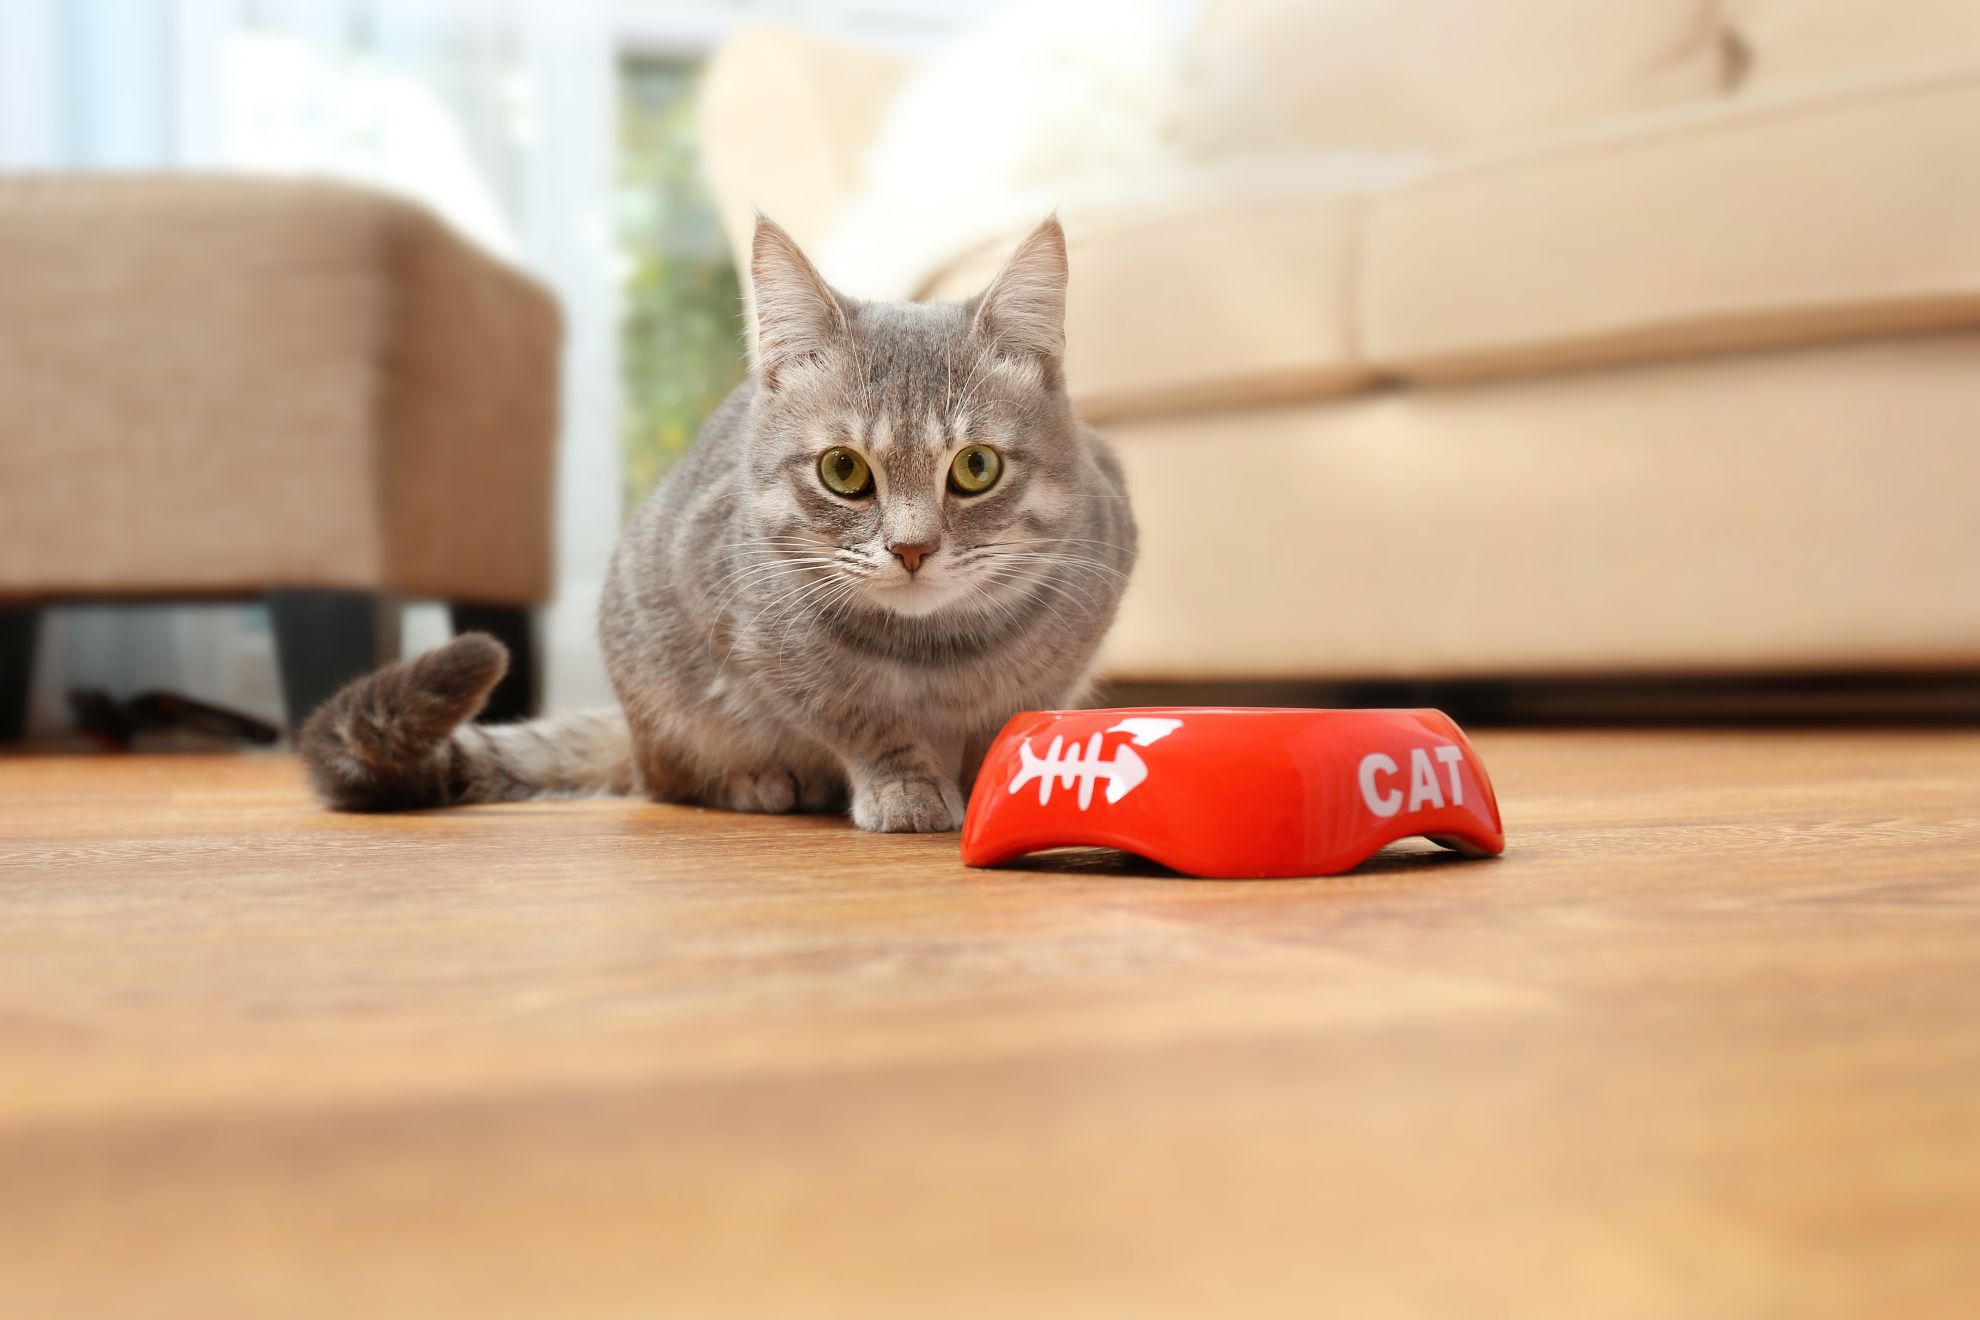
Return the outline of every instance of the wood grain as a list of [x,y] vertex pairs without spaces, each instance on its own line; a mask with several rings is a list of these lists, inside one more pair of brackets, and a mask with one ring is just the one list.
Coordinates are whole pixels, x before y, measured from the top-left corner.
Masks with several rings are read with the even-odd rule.
[[831,820],[754,818],[617,801],[504,806],[388,819],[317,812],[285,757],[0,760],[0,1316],[979,1316],[1136,1315],[1520,1316],[1971,1315],[1980,1254],[1980,733],[1484,733],[1477,741],[1504,803],[1512,852],[1494,863],[1405,848],[1339,880],[1192,882],[1104,853],[989,874],[960,867],[953,838],[869,838]]

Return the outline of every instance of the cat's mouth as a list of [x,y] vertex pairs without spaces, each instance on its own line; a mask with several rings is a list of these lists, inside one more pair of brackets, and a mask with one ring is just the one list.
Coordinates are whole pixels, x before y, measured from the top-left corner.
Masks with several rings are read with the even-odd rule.
[[952,573],[945,572],[930,565],[910,574],[903,568],[881,574],[878,580],[868,586],[866,594],[873,603],[892,613],[908,617],[923,617],[961,599],[966,590]]

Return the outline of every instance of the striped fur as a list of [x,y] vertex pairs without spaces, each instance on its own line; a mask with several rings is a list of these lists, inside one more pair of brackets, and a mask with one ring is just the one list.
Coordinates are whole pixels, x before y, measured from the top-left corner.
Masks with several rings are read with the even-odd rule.
[[[753,258],[756,366],[630,523],[614,555],[600,614],[601,643],[622,709],[491,729],[468,723],[504,669],[500,645],[474,635],[354,683],[308,723],[300,745],[315,791],[336,808],[381,810],[607,791],[760,812],[845,809],[867,830],[924,831],[958,827],[972,772],[997,729],[1017,710],[1073,704],[1134,563],[1136,533],[1119,469],[1102,441],[1074,418],[1062,379],[1065,247],[1055,220],[1038,227],[984,294],[966,303],[868,304],[831,291],[784,232],[761,221]],[[836,445],[856,449],[873,470],[872,493],[849,499],[821,483],[819,455]],[[1002,455],[1002,477],[986,492],[963,496],[946,481],[955,454],[979,443]],[[913,572],[891,546],[934,546]]]
[[347,686],[306,721],[297,743],[311,787],[325,804],[348,811],[385,811],[631,790],[630,737],[623,717],[616,711],[583,712],[517,725],[479,727],[470,723],[506,670],[509,657],[500,643],[484,634],[470,633],[412,660],[388,666]]

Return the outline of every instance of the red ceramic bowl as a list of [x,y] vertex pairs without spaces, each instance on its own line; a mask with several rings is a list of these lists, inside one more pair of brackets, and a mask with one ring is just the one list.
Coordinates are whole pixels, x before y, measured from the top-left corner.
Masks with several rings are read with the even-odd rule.
[[1440,711],[1176,708],[1025,712],[1009,721],[992,745],[975,782],[962,835],[963,861],[988,867],[1034,851],[1065,846],[1108,846],[1136,853],[1178,871],[1203,877],[1246,878],[1331,875],[1350,869],[1392,841],[1417,835],[1475,857],[1502,853],[1504,837],[1496,800],[1482,763],[1457,725]]

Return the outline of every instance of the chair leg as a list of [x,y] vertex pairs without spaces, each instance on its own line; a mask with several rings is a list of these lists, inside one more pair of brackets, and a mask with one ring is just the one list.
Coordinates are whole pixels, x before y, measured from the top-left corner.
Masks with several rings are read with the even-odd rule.
[[401,607],[397,597],[379,593],[330,589],[278,589],[267,592],[285,706],[292,732],[300,727],[312,712],[348,681],[399,658]]
[[534,612],[525,606],[454,602],[449,605],[452,628],[456,634],[475,631],[488,633],[504,644],[510,653],[510,667],[479,718],[481,722],[500,723],[524,720],[536,715],[541,703],[541,657]]
[[0,606],[0,743],[17,742],[24,738],[41,610],[36,605]]

